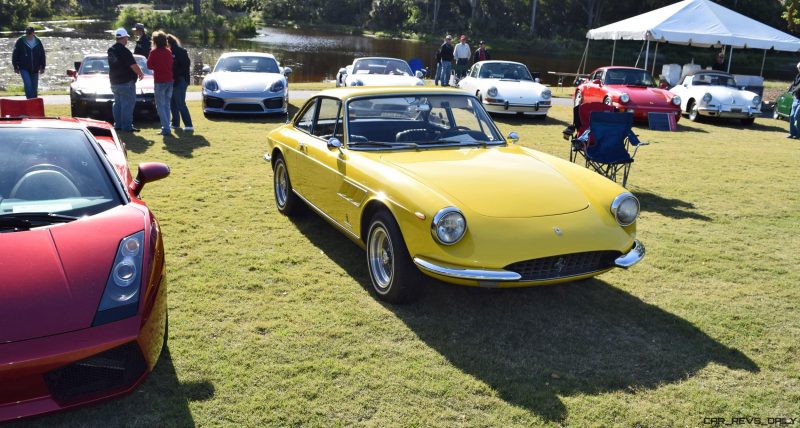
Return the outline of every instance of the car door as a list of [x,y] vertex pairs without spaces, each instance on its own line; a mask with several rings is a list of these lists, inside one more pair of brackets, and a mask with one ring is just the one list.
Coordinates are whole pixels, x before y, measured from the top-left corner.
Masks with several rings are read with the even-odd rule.
[[584,91],[584,102],[602,102],[605,92],[602,88],[602,86],[595,83],[595,80],[599,80],[602,81],[603,75],[603,70],[598,70],[590,76]]
[[309,182],[310,178],[306,168],[308,161],[306,154],[306,147],[313,141],[312,132],[315,118],[316,118],[319,99],[316,97],[308,101],[293,124],[292,130],[288,132],[291,144],[287,144],[286,161],[292,186],[297,193],[306,198],[310,186]]
[[474,94],[477,90],[477,83],[476,78],[479,66],[479,64],[475,64],[471,68],[466,77],[459,81],[459,87],[469,92]]

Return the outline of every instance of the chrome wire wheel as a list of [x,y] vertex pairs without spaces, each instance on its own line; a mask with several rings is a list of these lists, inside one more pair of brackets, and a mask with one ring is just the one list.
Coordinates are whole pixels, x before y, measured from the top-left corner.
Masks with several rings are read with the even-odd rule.
[[391,286],[394,278],[394,256],[391,239],[385,227],[382,223],[377,223],[372,229],[369,237],[368,250],[368,259],[370,272],[372,276],[376,291],[381,294],[386,293]]
[[276,203],[280,209],[281,208],[285,207],[288,199],[289,186],[287,173],[285,164],[281,161],[276,163],[274,174],[274,182]]

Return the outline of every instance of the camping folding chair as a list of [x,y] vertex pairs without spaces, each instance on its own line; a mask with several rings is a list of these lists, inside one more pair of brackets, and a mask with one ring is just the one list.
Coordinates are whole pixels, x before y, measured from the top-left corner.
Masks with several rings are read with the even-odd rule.
[[0,99],[0,117],[45,117],[43,98],[34,98],[23,100]]
[[[586,146],[584,153],[586,160],[586,166],[605,176],[613,181],[617,180],[618,174],[622,174],[622,187],[626,186],[631,166],[639,146],[649,144],[640,141],[632,131],[633,113],[620,113],[596,111],[591,113],[589,131],[595,143]],[[634,153],[629,153],[632,145]]]
[[576,162],[579,155],[585,159],[585,148],[595,143],[591,133],[587,133],[590,127],[590,113],[597,111],[605,111],[610,112],[615,111],[615,107],[602,103],[595,102],[582,104],[573,108],[573,125],[568,126],[563,132],[564,139],[571,142],[570,153],[570,161]]

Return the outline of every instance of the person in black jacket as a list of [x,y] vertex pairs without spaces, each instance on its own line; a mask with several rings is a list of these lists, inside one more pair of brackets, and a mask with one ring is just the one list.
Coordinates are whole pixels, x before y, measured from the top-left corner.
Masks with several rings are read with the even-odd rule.
[[473,58],[473,64],[477,63],[481,61],[491,60],[490,50],[485,49],[485,43],[482,39],[479,43],[479,46],[474,53]]
[[794,97],[789,117],[789,134],[786,138],[795,139],[800,139],[800,127],[798,127],[798,119],[800,119],[800,62],[797,66],[798,73],[795,78],[792,84],[787,90],[792,93]]
[[452,64],[454,57],[454,49],[451,43],[453,38],[449,35],[447,35],[444,43],[440,46],[438,58],[440,58],[441,72],[440,78],[443,86],[449,86],[450,75]]
[[137,23],[134,28],[134,32],[138,37],[135,48],[133,53],[144,56],[146,58],[148,57],[151,50],[151,39],[146,33],[144,24],[140,23]]
[[173,57],[173,80],[174,78],[171,106],[172,128],[176,129],[180,128],[181,117],[184,124],[183,131],[193,131],[193,126],[191,118],[186,102],[186,93],[190,80],[190,67],[191,63],[186,49],[182,48],[180,41],[176,36],[169,34],[167,38]]
[[26,99],[37,98],[38,94],[38,84],[39,76],[44,73],[46,62],[45,51],[40,39],[34,35],[35,31],[33,27],[27,27],[25,36],[21,36],[16,42],[12,55],[12,64],[15,72],[22,77]]

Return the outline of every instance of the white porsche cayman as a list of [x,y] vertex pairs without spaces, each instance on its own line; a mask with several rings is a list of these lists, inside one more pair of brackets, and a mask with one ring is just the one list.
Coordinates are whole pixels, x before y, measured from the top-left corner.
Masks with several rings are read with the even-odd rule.
[[738,88],[733,76],[727,73],[719,71],[704,70],[685,76],[682,82],[669,91],[673,93],[679,95],[682,101],[681,106],[683,112],[688,114],[690,120],[697,121],[703,116],[740,119],[744,125],[752,125],[756,117],[761,116],[761,98],[757,93]]
[[484,61],[474,64],[465,77],[459,81],[458,87],[478,96],[486,110],[492,113],[521,114],[533,115],[544,119],[551,106],[551,92],[549,88],[535,81],[528,69],[524,64],[508,61]]
[[203,108],[204,115],[217,114],[255,114],[286,113],[288,104],[288,85],[287,76],[293,71],[288,67],[281,67],[273,55],[253,52],[236,52],[234,53],[224,53],[217,62],[212,73],[205,76],[202,86]]
[[421,86],[425,84],[422,80],[423,74],[420,70],[414,74],[407,62],[399,59],[379,57],[356,58],[352,64],[340,69],[337,75],[336,82],[336,87],[343,86]]

